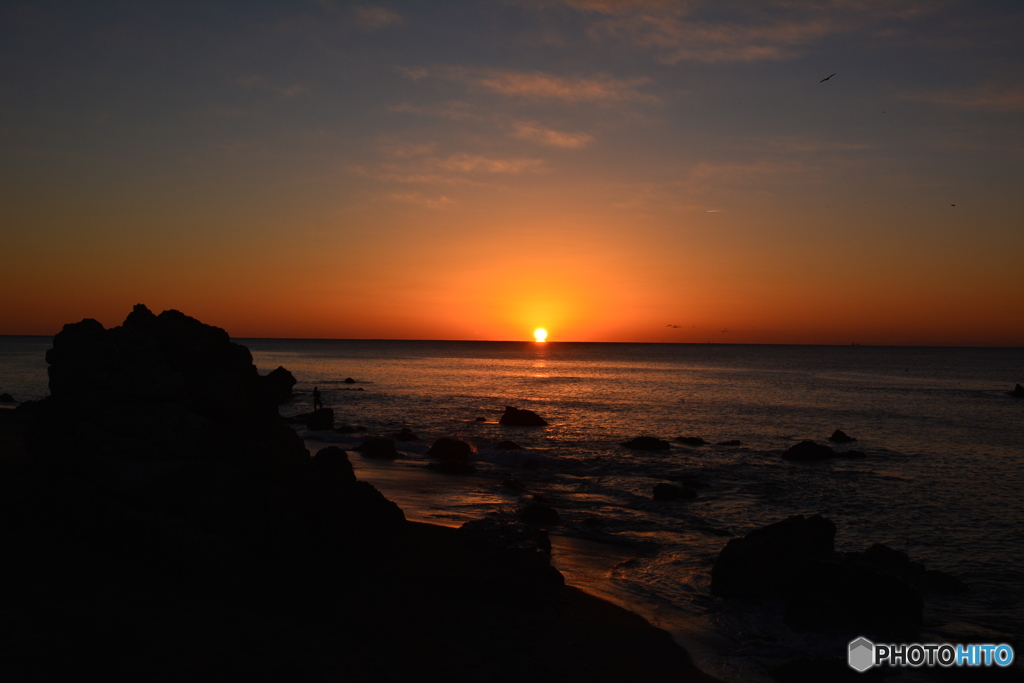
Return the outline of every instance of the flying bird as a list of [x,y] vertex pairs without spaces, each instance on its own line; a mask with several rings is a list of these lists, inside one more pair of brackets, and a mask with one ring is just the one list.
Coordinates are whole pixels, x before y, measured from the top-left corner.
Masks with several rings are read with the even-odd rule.
[[821,80],[820,83],[822,83],[828,80],[833,76],[837,74],[835,73],[834,73],[829,76]]

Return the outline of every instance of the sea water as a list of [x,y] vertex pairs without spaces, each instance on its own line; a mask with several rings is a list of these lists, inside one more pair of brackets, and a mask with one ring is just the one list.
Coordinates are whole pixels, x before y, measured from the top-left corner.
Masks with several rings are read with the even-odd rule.
[[[568,576],[646,616],[687,643],[704,669],[730,680],[766,680],[766,667],[796,657],[843,657],[846,645],[827,635],[792,632],[782,621],[782,607],[716,600],[709,591],[711,565],[728,539],[795,514],[822,514],[837,524],[836,550],[861,551],[876,541],[907,552],[912,559],[963,579],[972,591],[956,596],[927,596],[921,642],[1014,642],[1024,626],[1024,518],[1020,498],[1024,485],[1024,401],[1007,394],[1024,376],[1024,349],[481,342],[242,339],[263,374],[282,364],[298,378],[295,397],[280,409],[285,416],[311,410],[311,389],[317,385],[337,424],[366,427],[354,434],[299,431],[313,450],[329,443],[351,448],[367,434],[390,436],[407,426],[421,439],[397,444],[403,457],[387,464],[352,456],[359,474],[399,501],[410,518],[452,525],[488,515],[509,518],[531,495],[540,495],[560,512],[562,536],[612,544],[598,583],[564,564]],[[0,389],[23,401],[46,395],[44,355],[49,338],[0,338]],[[441,435],[465,439],[477,449],[478,476],[458,477],[425,471],[428,446]],[[863,457],[794,464],[779,456],[802,439],[824,440],[837,428],[854,437]],[[693,501],[659,502],[652,500],[653,485],[684,475],[707,485]],[[710,444],[693,447],[674,442],[670,451],[634,451],[620,444],[639,435],[660,437],[697,436]],[[551,423],[546,427],[514,427],[497,424],[506,405],[534,410]],[[524,483],[528,492],[511,491],[500,484],[509,475]],[[502,440],[514,440],[523,451],[498,450]],[[928,671],[907,672],[901,678],[925,677]]]

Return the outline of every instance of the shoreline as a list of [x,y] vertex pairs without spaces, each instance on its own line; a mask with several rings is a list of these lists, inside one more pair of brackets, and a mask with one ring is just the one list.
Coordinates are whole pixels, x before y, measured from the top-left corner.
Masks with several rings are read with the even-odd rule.
[[[677,613],[668,619],[655,605],[643,603],[615,584],[611,574],[618,566],[635,559],[640,548],[628,543],[615,543],[572,535],[555,526],[547,528],[552,547],[551,564],[562,573],[567,584],[599,600],[610,603],[642,618],[653,627],[668,633],[676,644],[686,652],[704,673],[720,655],[711,643],[723,637],[699,628]],[[373,485],[402,509],[409,521],[454,529],[466,522],[484,518],[476,512],[460,513],[443,504],[444,498],[455,490],[463,492],[477,489],[474,499],[497,506],[514,504],[518,492],[499,488],[500,479],[491,474],[450,475],[433,472],[421,467],[404,466],[389,460],[366,457],[350,449],[365,437],[352,435],[351,439],[322,441],[315,438],[316,432],[309,432],[304,441],[312,454],[328,446],[338,446],[350,451],[350,458],[357,476]],[[479,491],[480,487],[488,487],[486,494]]]

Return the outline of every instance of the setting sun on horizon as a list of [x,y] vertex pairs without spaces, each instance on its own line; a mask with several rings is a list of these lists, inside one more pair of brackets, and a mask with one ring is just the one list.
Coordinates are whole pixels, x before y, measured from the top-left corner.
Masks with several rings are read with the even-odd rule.
[[549,333],[543,328],[539,328],[534,331],[534,337],[536,342],[545,342]]
[[1024,250],[1024,82],[1020,77],[1024,12],[1019,3],[751,3],[575,2],[547,3],[319,3],[189,6],[153,5],[138,13],[115,3],[9,3],[0,8],[0,232],[1,237],[0,334],[55,334],[65,322],[91,317],[116,326],[133,304],[186,311],[242,337],[489,340],[520,339],[524,321],[544,320],[562,341],[1003,346],[1024,346],[1019,260]]

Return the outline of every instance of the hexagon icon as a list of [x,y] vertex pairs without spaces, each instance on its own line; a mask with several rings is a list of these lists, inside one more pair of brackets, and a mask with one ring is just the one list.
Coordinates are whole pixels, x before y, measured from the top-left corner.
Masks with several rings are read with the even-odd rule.
[[863,672],[873,666],[874,652],[874,644],[862,636],[849,643],[848,654],[848,662],[849,666],[859,672]]

